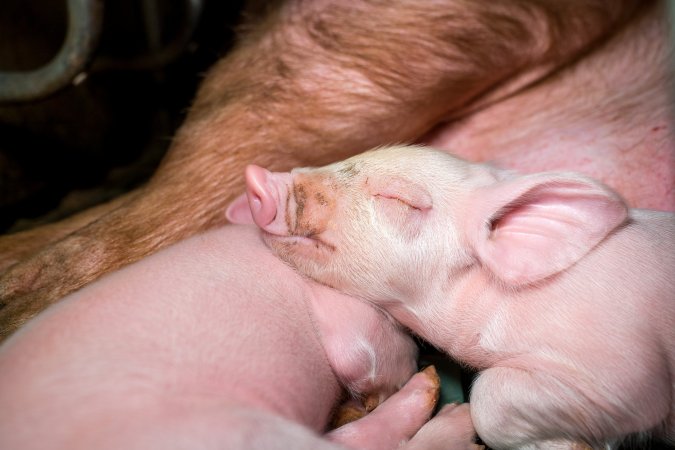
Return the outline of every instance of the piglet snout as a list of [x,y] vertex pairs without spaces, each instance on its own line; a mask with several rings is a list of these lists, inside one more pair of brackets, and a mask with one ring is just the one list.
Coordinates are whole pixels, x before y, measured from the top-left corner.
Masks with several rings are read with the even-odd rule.
[[246,192],[251,212],[255,223],[262,228],[266,228],[276,218],[277,212],[277,205],[278,199],[275,198],[274,191],[270,185],[269,181],[272,174],[267,170],[261,167],[254,165],[249,165],[246,169]]
[[322,177],[286,172],[272,172],[255,165],[248,165],[245,172],[247,209],[250,213],[250,219],[263,230],[273,235],[286,237],[290,236],[301,237],[313,236],[326,229],[326,223],[330,217],[330,211],[334,202],[334,194],[326,191]]

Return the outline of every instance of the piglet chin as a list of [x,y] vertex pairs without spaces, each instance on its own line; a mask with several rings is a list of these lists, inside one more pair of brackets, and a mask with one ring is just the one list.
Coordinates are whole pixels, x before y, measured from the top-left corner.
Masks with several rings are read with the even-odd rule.
[[270,248],[283,260],[296,268],[301,269],[307,273],[313,273],[312,267],[318,267],[326,264],[329,260],[329,256],[334,250],[333,246],[316,237],[287,235],[283,236],[263,231],[262,235],[265,243]]

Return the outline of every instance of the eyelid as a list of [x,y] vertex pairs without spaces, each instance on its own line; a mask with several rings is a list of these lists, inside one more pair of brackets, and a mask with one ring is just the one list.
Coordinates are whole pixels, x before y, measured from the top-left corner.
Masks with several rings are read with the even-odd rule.
[[407,241],[410,241],[418,236],[421,231],[425,214],[425,210],[414,207],[398,197],[377,194],[373,196],[378,203],[375,208],[378,214],[383,220],[387,227],[395,231]]
[[374,197],[379,198],[394,200],[398,201],[400,204],[412,209],[416,210],[421,211],[421,209],[414,206],[407,202],[403,198],[395,196],[390,196],[379,194],[375,194]]

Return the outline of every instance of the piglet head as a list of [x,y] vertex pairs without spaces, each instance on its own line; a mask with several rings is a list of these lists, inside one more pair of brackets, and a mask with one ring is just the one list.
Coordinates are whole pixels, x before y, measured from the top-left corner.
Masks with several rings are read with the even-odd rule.
[[423,147],[401,146],[371,151],[322,168],[297,169],[289,173],[274,174],[254,166],[247,168],[247,195],[232,203],[227,216],[234,222],[254,221],[263,229],[266,242],[281,257],[301,272],[321,283],[378,303],[396,302],[412,307],[448,291],[470,267],[478,267],[507,284],[517,286],[536,282],[568,268],[587,253],[626,219],[627,210],[621,198],[603,185],[580,175],[568,173],[547,173],[523,176],[454,158],[446,153]]
[[[460,258],[467,256],[458,251],[457,234],[452,227],[452,221],[439,222],[436,204],[442,205],[449,193],[442,177],[421,175],[443,169],[435,167],[447,156],[416,147],[402,147],[369,152],[325,167],[295,169],[289,173],[273,173],[256,166],[249,166],[246,171],[247,192],[232,203],[227,211],[227,218],[234,223],[256,223],[263,231],[264,240],[279,256],[310,278],[353,295],[376,300],[399,300],[427,282],[438,271],[425,269],[436,264],[447,265],[449,252]],[[435,199],[434,193],[444,194]],[[466,174],[456,173],[461,179]]]

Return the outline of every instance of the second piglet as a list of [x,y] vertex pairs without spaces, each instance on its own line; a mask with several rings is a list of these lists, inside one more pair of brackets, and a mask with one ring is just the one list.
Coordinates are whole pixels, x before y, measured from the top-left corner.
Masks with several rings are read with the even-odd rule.
[[573,173],[518,174],[460,160],[445,153],[422,147],[395,147],[376,150],[321,168],[297,169],[289,173],[272,173],[252,165],[247,170],[247,195],[234,202],[226,212],[233,222],[254,222],[261,227],[267,244],[296,269],[317,281],[376,303],[405,325],[458,360],[481,371],[471,391],[472,419],[481,438],[493,448],[552,448],[573,440],[595,445],[611,445],[632,434],[653,432],[671,441],[675,436],[675,277],[675,219],[672,213],[628,209],[621,197],[598,182]]

